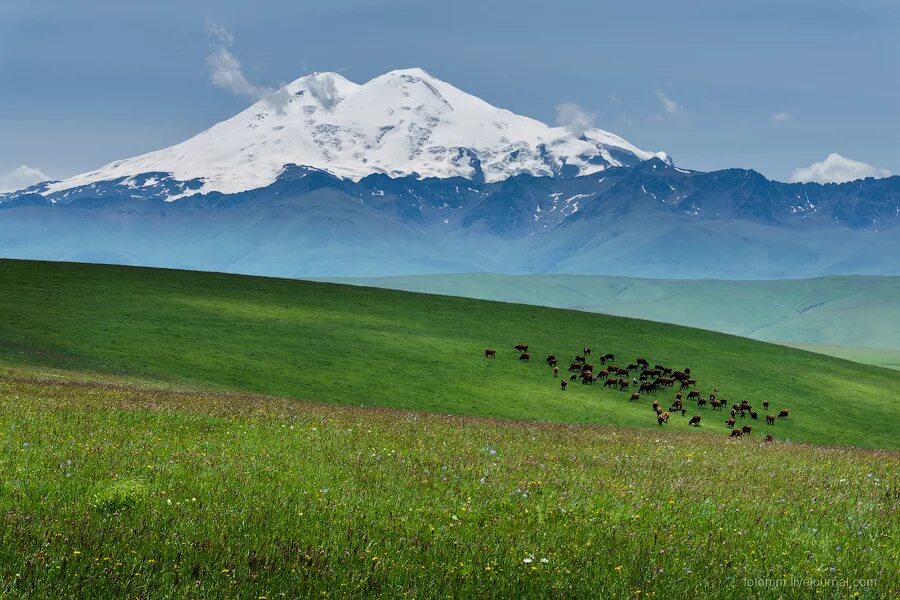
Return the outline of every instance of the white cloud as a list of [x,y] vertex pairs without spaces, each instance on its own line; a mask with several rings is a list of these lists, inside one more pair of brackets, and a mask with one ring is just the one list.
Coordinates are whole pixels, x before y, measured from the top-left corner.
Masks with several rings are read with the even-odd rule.
[[26,165],[22,165],[6,173],[0,173],[0,193],[19,190],[41,182],[50,180],[51,178],[39,169]]
[[831,153],[823,161],[814,163],[806,167],[798,168],[793,171],[791,178],[791,182],[841,183],[869,177],[887,177],[891,175],[890,171],[878,168],[866,163],[846,158],[836,153]]
[[558,125],[564,127],[576,136],[580,136],[594,125],[595,115],[594,113],[589,112],[580,105],[574,102],[564,102],[556,106],[556,121]]
[[682,109],[677,102],[670,98],[663,92],[659,91],[657,94],[664,112],[669,115],[677,116],[682,114]]
[[783,123],[792,120],[793,116],[789,113],[785,112],[778,112],[772,115],[771,120],[775,123]]
[[285,91],[257,85],[250,82],[244,74],[239,60],[232,54],[230,49],[234,41],[234,36],[221,25],[211,20],[207,20],[207,32],[214,41],[214,48],[207,58],[211,81],[214,85],[226,89],[239,96],[247,97],[254,101],[265,100],[278,113],[284,112],[290,99]]

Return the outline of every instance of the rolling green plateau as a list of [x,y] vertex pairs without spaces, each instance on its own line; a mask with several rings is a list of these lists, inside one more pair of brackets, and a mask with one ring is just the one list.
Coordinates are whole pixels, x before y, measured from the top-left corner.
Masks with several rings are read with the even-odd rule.
[[[413,411],[351,407],[229,392],[188,391],[115,377],[56,369],[6,366],[0,374],[0,598],[76,598],[458,598],[896,598],[900,590],[900,525],[897,488],[900,454],[892,451],[762,441],[759,435],[733,440],[670,428],[646,429],[504,421]],[[85,270],[90,283],[130,276],[148,279],[145,293],[188,275]]]
[[[745,417],[739,424],[753,424],[753,440],[770,432],[778,441],[895,449],[900,448],[900,372],[858,364],[800,350],[698,329],[584,312],[352,286],[196,272],[46,262],[0,261],[0,302],[4,311],[0,334],[0,363],[11,368],[60,369],[192,389],[227,390],[328,403],[510,419],[651,428],[645,435],[698,430],[725,441],[727,412],[687,405],[687,415],[673,414],[668,425],[658,426],[649,396],[631,403],[627,392],[573,382],[564,393],[543,360],[549,352],[559,356],[564,373],[569,359],[588,344],[597,353],[614,353],[620,367],[642,356],[653,363],[691,369],[704,396],[716,389],[729,404],[747,399],[761,415],[757,422]],[[790,418],[765,425],[762,401],[771,402],[770,413],[790,409]],[[667,409],[676,391],[666,388],[651,395]],[[530,343],[531,363],[520,362],[514,344]],[[489,361],[482,356],[485,347],[497,348],[497,358]],[[700,427],[689,427],[688,416],[702,415]]]
[[461,274],[330,279],[335,282],[582,310],[680,324],[793,346],[877,366],[900,369],[900,277],[872,276],[836,276],[808,279],[759,281],[669,280],[587,275],[515,275],[477,273]]

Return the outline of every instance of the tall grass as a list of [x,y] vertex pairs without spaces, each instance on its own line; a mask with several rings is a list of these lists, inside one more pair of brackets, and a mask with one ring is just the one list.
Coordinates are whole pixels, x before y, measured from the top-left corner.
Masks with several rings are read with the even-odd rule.
[[303,597],[692,598],[895,597],[899,593],[900,535],[897,452],[764,443],[756,436],[736,440],[673,431],[527,423],[443,416],[418,412],[344,407],[236,394],[170,391],[20,374],[0,380],[0,595],[19,598],[298,598]]

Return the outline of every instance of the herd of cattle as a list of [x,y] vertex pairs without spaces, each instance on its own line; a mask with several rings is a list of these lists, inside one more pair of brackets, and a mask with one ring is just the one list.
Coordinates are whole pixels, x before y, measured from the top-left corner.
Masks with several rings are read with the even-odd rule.
[[[706,396],[696,389],[697,381],[691,374],[690,367],[679,370],[659,364],[652,365],[643,357],[636,358],[634,362],[621,367],[615,364],[616,356],[611,353],[597,355],[601,368],[595,372],[595,366],[587,361],[591,359],[591,347],[584,346],[581,354],[575,355],[568,367],[568,381],[564,376],[559,382],[560,389],[566,392],[569,382],[579,381],[587,386],[602,381],[604,387],[610,387],[625,392],[636,389],[630,396],[629,401],[640,401],[644,394],[651,395],[665,388],[673,389],[678,386],[672,405],[665,412],[657,399],[652,405],[659,426],[668,422],[672,412],[686,416],[685,402],[695,401],[699,410],[709,405],[713,410],[727,409],[728,401],[719,397],[718,388]],[[739,437],[751,434],[753,427],[747,423],[737,428],[738,420],[747,416],[756,421],[759,416],[746,399],[731,405],[730,418],[725,419],[725,424],[730,430],[730,437]],[[544,359],[556,379],[560,376],[559,362],[555,354],[550,354]],[[518,361],[530,362],[529,345],[521,343],[513,346],[519,353]],[[688,424],[699,427],[701,420],[700,413],[689,417]],[[485,359],[495,359],[498,351],[488,347],[484,352]],[[775,425],[776,415],[765,414],[766,425]],[[789,410],[782,409],[777,413],[777,419],[788,419]],[[763,409],[768,412],[770,405],[769,401],[762,401]],[[767,433],[765,442],[773,441],[773,435]]]

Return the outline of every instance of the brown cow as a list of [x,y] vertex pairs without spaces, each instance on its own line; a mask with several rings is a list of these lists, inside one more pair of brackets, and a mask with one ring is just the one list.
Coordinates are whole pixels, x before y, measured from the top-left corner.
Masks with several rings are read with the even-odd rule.
[[660,425],[661,425],[668,422],[670,416],[669,412],[663,412],[662,414],[658,414],[657,418],[659,426]]
[[656,385],[652,383],[642,383],[639,388],[639,393],[653,393],[656,389]]
[[654,400],[653,404],[652,405],[653,410],[658,410],[660,407],[658,400]]
[[558,377],[559,372],[559,368],[555,366],[553,368],[553,375],[554,377]]
[[515,345],[514,348],[518,351],[523,352],[527,352],[527,351],[529,347],[527,344],[520,344],[522,343]]
[[618,385],[618,380],[615,378],[609,378],[604,382],[604,387],[614,387]]
[[586,357],[583,355],[576,355],[573,360],[576,362],[582,363],[586,362]]
[[741,428],[742,434],[746,435],[750,435],[752,431],[752,427],[749,425],[745,425]]
[[701,397],[701,393],[697,390],[693,390],[688,393],[687,399],[689,400],[693,399],[697,399]]
[[677,399],[672,403],[674,404],[670,407],[670,411],[673,410],[681,410],[682,406],[682,401],[681,399]]
[[696,402],[699,409],[703,407],[707,404],[707,400],[705,398],[699,397]]
[[523,352],[519,357],[518,361],[529,362],[530,358],[530,357],[529,353],[525,352]]
[[711,405],[713,410],[720,410],[723,403],[720,401],[712,398],[712,395],[711,398],[710,403]]
[[579,363],[575,362],[571,363],[568,369],[569,372],[576,372],[581,370],[581,364]]
[[588,363],[584,363],[581,368],[582,372],[587,371],[593,371],[593,365]]
[[565,391],[567,387],[567,383],[569,383],[565,380],[561,380],[560,382],[560,386],[562,391]]
[[489,348],[484,350],[484,357],[490,359],[494,359],[496,355],[496,350],[494,349]]
[[700,426],[699,425],[701,420],[701,416],[699,415],[695,415],[690,418],[688,425]]
[[768,410],[769,408],[769,404],[770,404],[768,400],[764,401],[763,402],[763,406],[765,410]]
[[629,401],[639,401],[640,399],[640,394],[638,393],[632,393],[630,397]]
[[779,412],[778,417],[780,419],[787,419],[789,415],[789,410],[785,409],[783,409]]
[[766,424],[769,425],[773,425],[775,422],[775,416],[773,415],[766,415]]
[[742,435],[742,430],[738,429],[733,429],[730,434],[730,437],[741,437]]
[[557,359],[556,359],[555,355],[551,354],[547,356],[546,361],[548,365],[552,367],[557,365],[558,363]]
[[765,442],[773,442],[774,440],[774,438],[772,434],[767,434],[765,438]]
[[726,426],[733,429],[735,425],[736,421],[734,418],[730,418],[725,421]]
[[624,391],[628,389],[630,385],[628,381],[626,379],[622,379],[620,378],[618,383],[620,391]]
[[606,379],[605,378],[609,377],[610,373],[605,369],[602,370],[598,372],[598,377],[602,378]]

